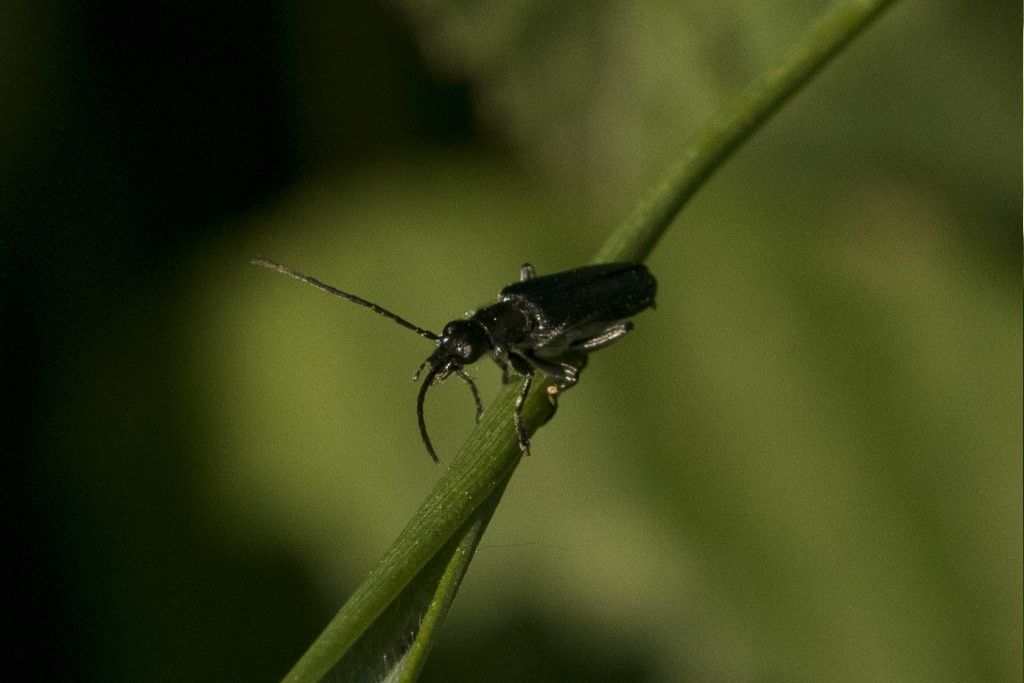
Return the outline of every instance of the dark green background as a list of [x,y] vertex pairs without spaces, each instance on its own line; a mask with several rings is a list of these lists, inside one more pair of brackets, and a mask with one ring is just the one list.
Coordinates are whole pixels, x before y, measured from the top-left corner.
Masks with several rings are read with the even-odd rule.
[[[288,4],[45,2],[7,7],[0,31],[0,247],[3,311],[10,636],[5,664],[17,678],[92,680],[259,680],[280,678],[390,542],[437,476],[416,435],[410,375],[430,346],[390,323],[246,263],[258,253],[304,268],[432,328],[489,300],[526,259],[546,273],[584,263],[700,124],[792,42],[826,3],[655,2],[592,7],[420,1],[358,2]],[[641,315],[632,337],[597,356],[512,483],[479,552],[426,675],[432,680],[824,680],[1019,680],[1021,673],[1021,20],[1019,3],[929,3],[907,0],[883,18],[709,182],[649,261],[660,282],[658,310]],[[427,412],[441,457],[450,457],[469,428],[471,403],[458,383],[434,391]],[[498,371],[482,364],[474,373],[492,393]]]

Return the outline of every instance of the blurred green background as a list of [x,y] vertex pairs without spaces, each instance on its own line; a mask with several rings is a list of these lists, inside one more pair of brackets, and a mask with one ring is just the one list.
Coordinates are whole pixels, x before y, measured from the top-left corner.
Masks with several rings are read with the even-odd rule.
[[[352,2],[153,4],[98,0],[6,5],[0,31],[0,234],[8,468],[10,671],[23,677],[89,680],[273,680],[283,675],[387,547],[438,476],[415,431],[413,370],[431,349],[421,338],[355,307],[248,264],[259,253],[318,275],[432,328],[490,300],[527,259],[544,274],[584,263],[705,119],[787,48],[827,3],[808,0],[774,3],[652,0],[646,3]],[[673,227],[648,263],[660,280],[658,310],[641,315],[631,338],[597,355],[517,473],[479,551],[424,678],[431,680],[1020,680],[1022,639],[1021,4],[905,1],[880,20],[712,179]],[[433,392],[426,410],[437,447],[449,459],[472,425],[472,401],[455,382]],[[492,394],[499,372],[483,362],[473,373]]]

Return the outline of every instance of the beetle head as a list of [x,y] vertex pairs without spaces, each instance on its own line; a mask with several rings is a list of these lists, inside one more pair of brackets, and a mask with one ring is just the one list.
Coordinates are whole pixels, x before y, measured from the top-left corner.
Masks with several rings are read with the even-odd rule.
[[474,320],[454,320],[445,325],[441,335],[436,340],[437,348],[421,365],[412,379],[417,380],[423,370],[428,369],[417,398],[417,413],[421,436],[431,458],[438,463],[438,458],[427,433],[423,412],[423,406],[426,393],[430,386],[442,382],[454,373],[470,386],[477,406],[477,418],[478,422],[483,410],[478,391],[473,381],[462,368],[478,360],[491,346],[487,332],[479,322]]
[[439,346],[427,361],[431,367],[438,368],[448,365],[453,370],[459,367],[473,363],[481,357],[490,346],[488,337],[482,325],[477,320],[454,320],[445,325],[437,342]]

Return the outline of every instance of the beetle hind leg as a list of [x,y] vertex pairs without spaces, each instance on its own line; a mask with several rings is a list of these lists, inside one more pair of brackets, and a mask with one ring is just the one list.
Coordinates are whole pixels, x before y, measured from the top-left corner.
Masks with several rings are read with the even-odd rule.
[[605,347],[611,344],[632,330],[634,326],[630,320],[622,323],[611,326],[596,336],[578,342],[572,345],[572,348],[586,352],[594,351]]

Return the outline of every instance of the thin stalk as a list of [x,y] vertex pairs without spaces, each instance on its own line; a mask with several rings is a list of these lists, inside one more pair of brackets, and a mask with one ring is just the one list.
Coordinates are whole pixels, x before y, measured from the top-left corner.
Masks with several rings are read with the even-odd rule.
[[751,83],[685,147],[679,160],[670,167],[664,178],[616,231],[611,234],[594,259],[595,263],[622,261],[640,262],[644,260],[688,201],[710,176],[794,94],[895,0],[840,0],[832,5],[786,54],[777,66],[765,72]]

